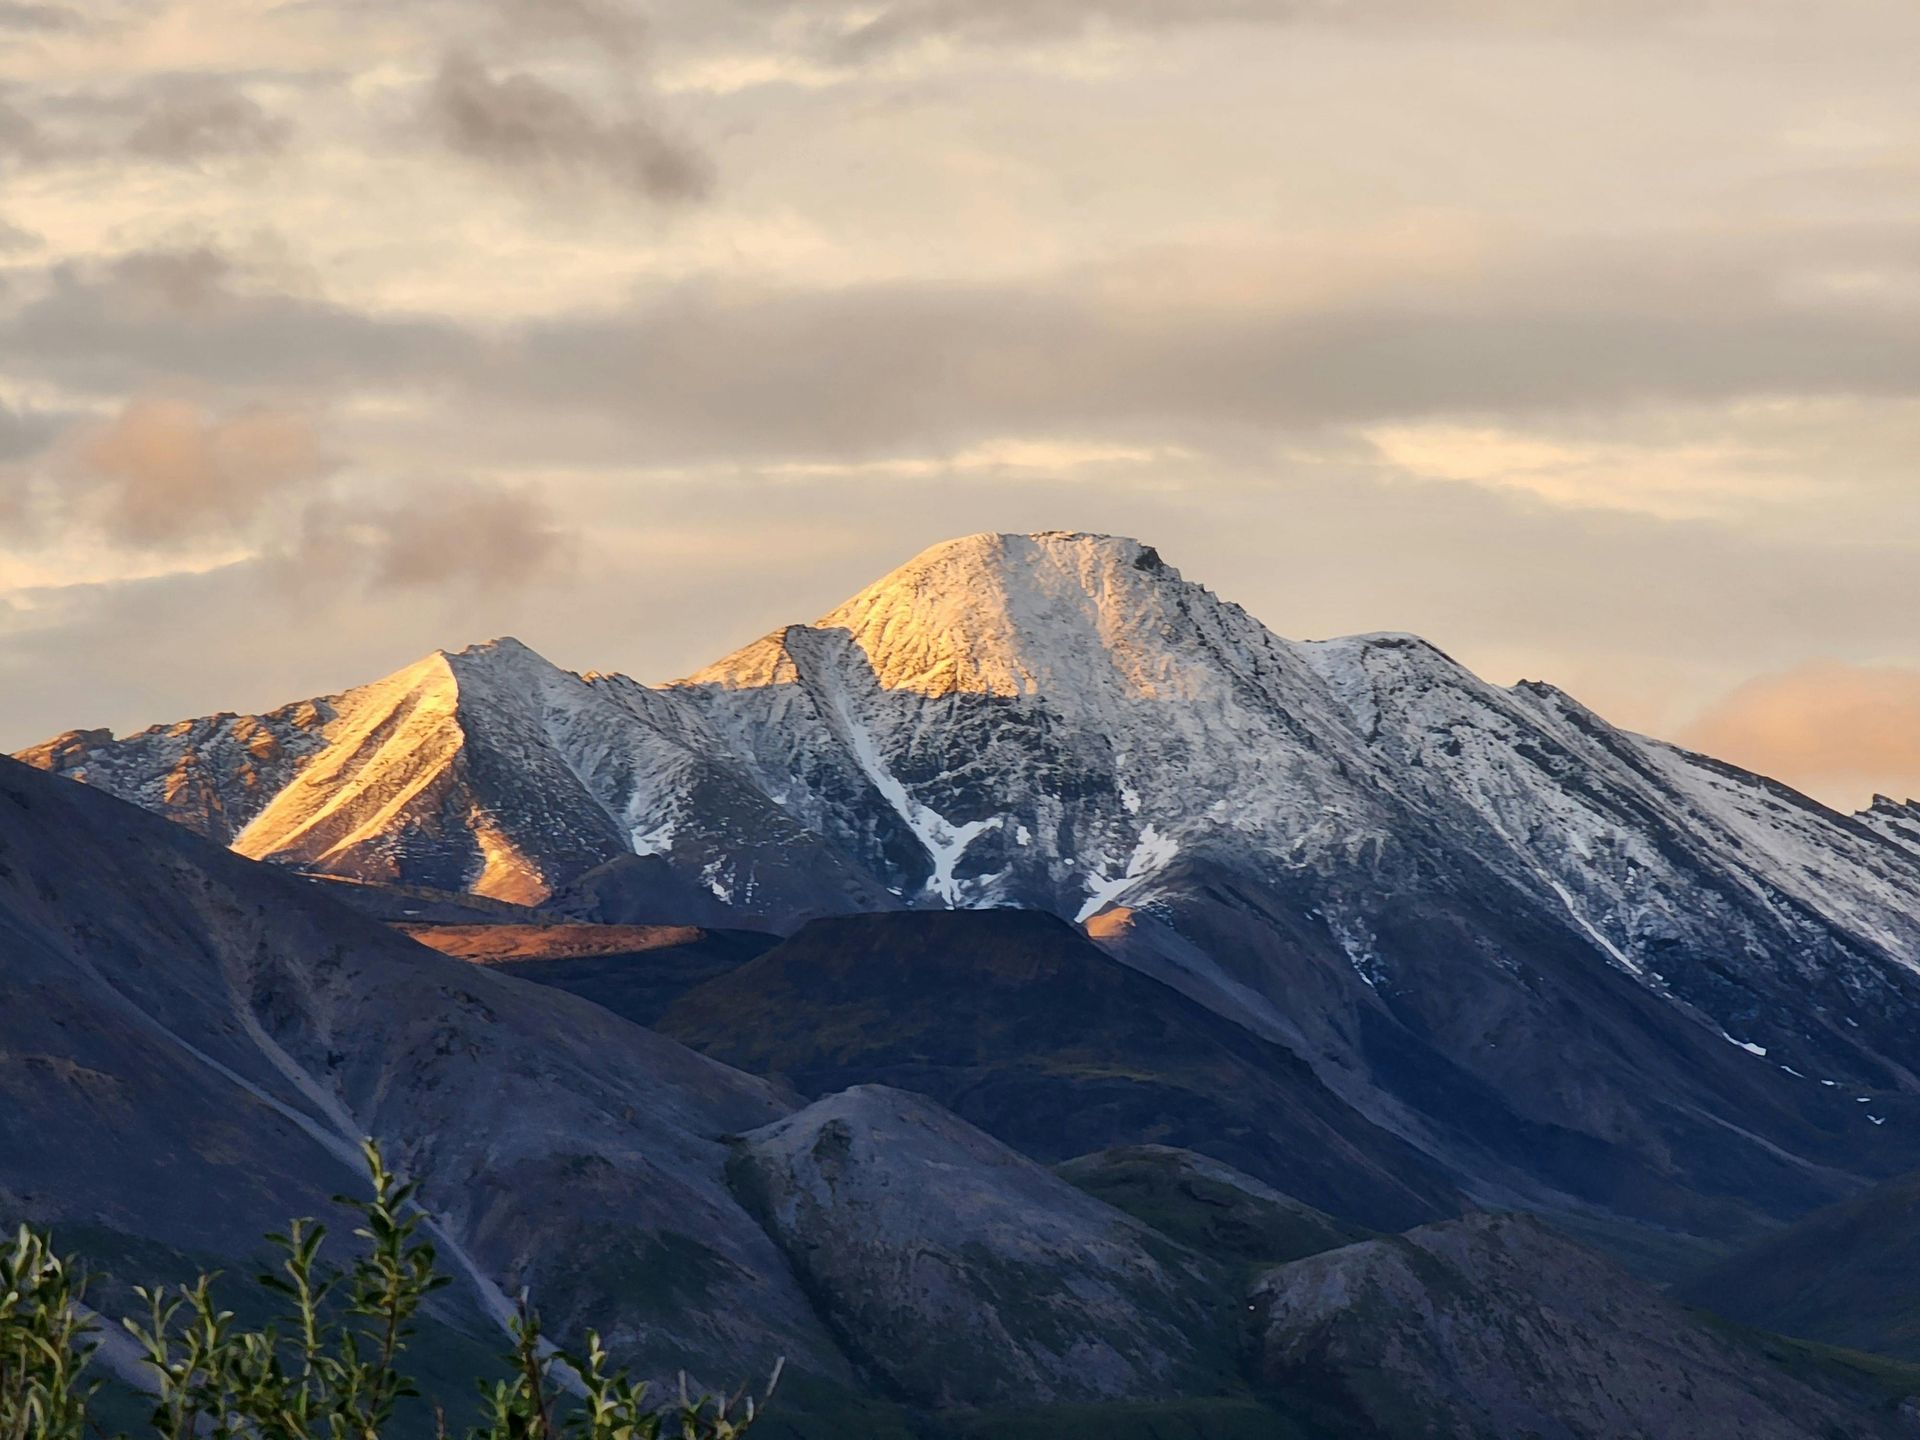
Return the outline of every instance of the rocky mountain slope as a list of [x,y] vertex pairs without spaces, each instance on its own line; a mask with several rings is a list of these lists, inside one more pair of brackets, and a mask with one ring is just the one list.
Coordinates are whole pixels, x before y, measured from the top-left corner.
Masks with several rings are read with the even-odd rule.
[[1233,1373],[1233,1304],[1201,1258],[1068,1185],[920,1097],[876,1085],[837,1094],[742,1138],[735,1162],[736,1183],[782,1246],[850,1352],[902,1398],[938,1406],[1166,1397],[1216,1388]]
[[326,872],[563,905],[575,918],[793,928],[811,916],[865,910],[1030,906],[1085,924],[1113,955],[1306,1058],[1340,1097],[1429,1154],[1483,1201],[1541,1206],[1718,1243],[1742,1240],[1920,1161],[1920,866],[1901,806],[1844,817],[1765,779],[1616,729],[1549,686],[1492,687],[1411,636],[1292,643],[1180,575],[1148,547],[1112,536],[973,536],[933,548],[811,625],[789,626],[665,688],[561,671],[509,640],[428,660],[372,687],[257,717],[216,717],[116,740],[95,731],[63,736],[29,752],[32,762],[136,800],[255,855]]
[[1706,1440],[1786,1440],[1898,1434],[1891,1406],[1873,1416],[1757,1366],[1749,1353],[1704,1331],[1649,1287],[1525,1217],[1481,1215],[1310,1257],[1269,1273],[1252,1291],[1258,1364],[1265,1381],[1310,1403],[1347,1433],[1466,1440],[1526,1435],[1544,1440],[1617,1440],[1626,1436],[1686,1436]]
[[[527,984],[436,954],[336,905],[293,876],[250,862],[100,794],[0,761],[0,768],[0,1185],[7,1221],[46,1224],[114,1258],[161,1246],[195,1264],[244,1265],[265,1233],[295,1215],[326,1215],[331,1195],[357,1188],[359,1138],[379,1136],[395,1161],[423,1177],[442,1246],[467,1284],[469,1326],[492,1327],[510,1295],[530,1286],[557,1327],[570,1330],[590,1314],[623,1350],[665,1375],[688,1363],[717,1378],[761,1369],[783,1353],[822,1378],[851,1383],[849,1369],[765,1236],[731,1199],[719,1135],[776,1120],[787,1107],[770,1088],[556,990]],[[620,1275],[667,1255],[690,1281],[671,1292],[621,1284]],[[602,1258],[594,1270],[574,1262],[585,1251]]]
[[357,1140],[372,1133],[401,1168],[419,1176],[441,1257],[461,1282],[427,1319],[424,1364],[456,1401],[498,1346],[509,1297],[527,1289],[556,1335],[597,1326],[620,1359],[660,1377],[684,1367],[709,1384],[756,1376],[781,1355],[790,1373],[770,1437],[942,1437],[973,1432],[923,1408],[1001,1397],[1055,1434],[1077,1434],[1071,1416],[1048,1421],[1047,1401],[1096,1396],[1136,1403],[1143,1435],[1188,1411],[1182,1395],[1240,1391],[1228,1410],[1255,1423],[1268,1412],[1244,1395],[1230,1339],[1239,1300],[1222,1267],[1088,1196],[921,1098],[873,1089],[827,1098],[798,1113],[780,1092],[581,999],[416,945],[288,872],[250,861],[102,794],[0,759],[0,1168],[0,1224],[37,1223],[114,1279],[94,1299],[109,1308],[128,1282],[179,1279],[207,1267],[248,1274],[265,1233],[295,1215],[330,1216],[332,1195],[357,1188]]

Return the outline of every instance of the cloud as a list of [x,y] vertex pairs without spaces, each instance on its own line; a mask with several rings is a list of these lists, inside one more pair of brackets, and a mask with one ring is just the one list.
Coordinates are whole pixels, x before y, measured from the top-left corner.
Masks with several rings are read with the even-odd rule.
[[[1005,435],[1220,447],[1307,430],[1349,429],[1373,435],[1372,458],[1416,473],[1509,486],[1568,504],[1592,497],[1677,516],[1719,513],[1798,481],[1714,408],[1846,400],[1858,404],[1920,397],[1920,332],[1912,308],[1883,294],[1796,282],[1839,269],[1900,273],[1920,247],[1913,225],[1639,236],[1549,249],[1481,244],[1454,261],[1368,286],[1301,287],[1297,268],[1259,268],[1234,251],[1194,246],[974,284],[905,281],[821,287],[693,280],[660,284],[645,296],[482,332],[441,317],[365,311],[319,298],[274,293],[220,252],[198,246],[25,271],[11,307],[0,299],[0,345],[17,375],[107,397],[174,379],[303,403],[360,395],[418,397],[466,430],[535,429],[558,444],[557,422],[600,435],[608,455],[643,445],[652,463],[724,460],[848,461],[956,449]],[[1646,416],[1664,406],[1715,427],[1706,433],[1608,434],[1593,416]]]
[[297,544],[280,560],[283,581],[300,589],[351,578],[375,589],[474,588],[508,592],[550,576],[571,549],[571,540],[545,502],[531,491],[479,482],[418,485],[400,500],[373,504],[334,500],[308,507]]
[[107,398],[168,381],[194,381],[221,390],[294,390],[306,396],[413,380],[443,380],[474,360],[477,340],[447,322],[408,316],[377,316],[322,300],[236,285],[240,267],[217,249],[197,247],[134,250],[108,260],[60,262],[48,267],[11,307],[0,303],[0,349],[9,355],[12,372]]
[[[47,585],[48,574],[86,572],[101,584],[242,565],[254,567],[272,592],[304,601],[333,591],[515,590],[551,576],[574,542],[543,497],[532,489],[484,480],[427,480],[352,470],[322,444],[314,415],[256,407],[221,411],[177,397],[141,397],[128,402],[108,419],[77,423],[34,456],[0,470],[0,589]],[[46,426],[0,408],[0,456]]]
[[4,94],[0,94],[0,159],[10,159],[19,164],[37,164],[53,152],[53,147],[34,118],[9,100]]
[[139,157],[173,163],[189,163],[213,157],[269,155],[284,149],[293,131],[290,121],[269,112],[231,83],[196,76],[171,78],[151,86],[142,98],[141,115],[123,141],[126,150]]
[[1651,22],[1718,8],[1712,0],[888,0],[855,9],[821,0],[785,0],[788,12],[817,17],[816,25],[829,39],[829,48],[850,60],[931,40],[1000,45],[1073,37],[1095,29],[1151,31],[1234,23],[1253,25],[1337,24],[1346,26],[1462,23],[1524,30],[1585,24],[1643,26]]
[[65,517],[84,517],[113,541],[130,546],[161,547],[200,542],[210,534],[242,534],[285,493],[304,490],[332,467],[319,446],[311,419],[305,415],[254,409],[220,416],[188,401],[152,398],[129,401],[114,418],[73,435],[60,459],[51,508]]
[[[303,586],[349,581],[377,588],[426,588],[480,582],[509,589],[540,578],[564,555],[569,539],[538,494],[489,482],[404,481],[352,475],[322,444],[312,415],[256,407],[221,413],[185,399],[145,397],[127,402],[110,420],[78,426],[44,453],[40,483],[29,491],[43,534],[66,537],[79,528],[134,551],[203,550],[210,544],[240,541],[288,582]],[[9,416],[0,411],[0,442]]]
[[234,297],[227,284],[236,271],[233,262],[224,254],[208,245],[187,248],[142,250],[123,253],[107,263],[105,272],[128,290],[161,303],[163,307],[179,313],[203,312]]
[[603,114],[553,84],[528,73],[497,74],[469,52],[455,51],[446,54],[428,95],[425,114],[432,129],[453,151],[507,174],[543,183],[596,180],[657,201],[674,202],[701,199],[712,189],[711,167],[705,157],[632,102],[618,113]]
[[1747,516],[1771,504],[1809,500],[1821,493],[1820,481],[1785,469],[1781,456],[1752,444],[1696,437],[1667,445],[1646,441],[1601,440],[1443,423],[1378,426],[1362,433],[1386,465],[1415,478],[1475,485],[1529,495],[1551,504],[1638,512],[1670,519]]
[[0,0],[0,30],[49,33],[81,29],[82,23],[80,13],[69,6],[49,3],[34,3],[30,0]]
[[1722,237],[1698,237],[1678,253],[1660,236],[1609,250],[1480,257],[1476,270],[1351,295],[1306,296],[1259,275],[1231,294],[1183,274],[1208,270],[1199,256],[1131,282],[1095,268],[971,286],[915,282],[817,289],[686,284],[638,306],[541,322],[521,329],[472,380],[501,401],[619,414],[665,453],[866,457],[888,450],[967,443],[986,435],[1112,432],[1182,442],[1196,427],[1221,432],[1498,416],[1530,423],[1559,412],[1723,403],[1766,396],[1913,395],[1920,386],[1920,327],[1907,309],[1843,294],[1795,295],[1783,282],[1802,262],[1754,255]]
[[78,163],[112,163],[128,159],[189,166],[207,160],[266,156],[284,150],[294,131],[290,122],[259,105],[232,77],[194,73],[163,73],[141,76],[116,88],[38,93],[32,97],[32,111],[0,96],[0,156],[11,155],[18,164],[37,166]]
[[[0,465],[19,460],[43,450],[60,431],[59,418],[31,409],[23,409],[0,402]],[[4,472],[0,472],[0,498],[8,493]]]
[[1340,12],[1339,0],[892,0],[837,24],[836,48],[851,57],[936,38],[1002,43],[1073,35],[1096,25],[1147,29],[1235,21],[1279,23]]
[[620,0],[505,0],[501,7],[505,37],[514,43],[563,44],[583,42],[606,55],[629,63],[645,53],[651,33],[645,17],[632,5]]
[[1920,795],[1920,669],[1820,662],[1757,678],[1739,687],[1699,717],[1680,737],[1686,745],[1773,777],[1845,807],[1862,805],[1873,791],[1893,792],[1896,799]]

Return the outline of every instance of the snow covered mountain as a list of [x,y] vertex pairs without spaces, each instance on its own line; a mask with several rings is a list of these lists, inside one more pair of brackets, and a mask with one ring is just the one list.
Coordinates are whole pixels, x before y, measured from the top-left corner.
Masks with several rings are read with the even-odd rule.
[[372,686],[255,717],[221,716],[127,736],[71,732],[22,757],[172,816],[249,854],[329,873],[475,891],[612,920],[711,920],[701,907],[780,929],[835,910],[1029,905],[1081,922],[1116,955],[1303,1054],[1341,1095],[1445,1161],[1490,1200],[1523,1195],[1703,1235],[1735,1236],[1920,1160],[1920,823],[1909,806],[1845,817],[1768,780],[1615,728],[1549,686],[1493,687],[1412,636],[1287,642],[1127,538],[977,535],[934,547],[812,624],[789,626],[667,687],[558,670],[512,640],[433,657]]
[[68,732],[17,757],[166,815],[249,856],[351,879],[413,884],[535,904],[606,865],[660,870],[659,884],[673,888],[669,867],[634,864],[666,854],[707,898],[791,922],[809,913],[885,907],[889,894],[739,775],[699,718],[672,698],[621,677],[581,676],[558,669],[513,639],[503,639],[451,654],[442,651],[370,685],[255,716],[219,715],[115,739],[106,731]]

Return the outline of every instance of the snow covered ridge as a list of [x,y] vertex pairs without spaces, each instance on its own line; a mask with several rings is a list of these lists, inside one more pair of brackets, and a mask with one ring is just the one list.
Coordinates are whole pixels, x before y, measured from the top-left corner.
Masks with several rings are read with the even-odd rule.
[[252,855],[339,875],[458,888],[534,903],[617,880],[668,920],[673,906],[719,905],[745,922],[786,926],[811,913],[897,906],[1037,906],[1083,921],[1114,905],[1172,916],[1208,874],[1285,887],[1367,988],[1392,990],[1402,959],[1380,949],[1380,902],[1422,888],[1536,916],[1603,964],[1790,1059],[1775,984],[1839,984],[1852,1008],[1883,1008],[1885,976],[1920,972],[1920,811],[1887,803],[1857,818],[1838,815],[1771,782],[1612,727],[1550,686],[1491,687],[1415,636],[1377,635],[1306,644],[1283,640],[1128,538],[1055,533],[971,536],[933,547],[812,624],[788,626],[666,687],[562,671],[512,639],[433,656],[370,686],[255,717],[217,716],[127,736],[75,731],[21,756],[171,816]]

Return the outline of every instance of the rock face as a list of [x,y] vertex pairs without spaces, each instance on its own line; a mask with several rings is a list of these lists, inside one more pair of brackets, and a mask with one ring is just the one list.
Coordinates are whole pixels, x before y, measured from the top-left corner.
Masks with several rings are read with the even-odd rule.
[[684,995],[657,1022],[661,1031],[730,1064],[787,1082],[812,1096],[870,1082],[924,1093],[1030,1157],[1049,1164],[1116,1143],[1157,1140],[1204,1149],[1320,1207],[1377,1227],[1399,1228],[1458,1211],[1457,1192],[1410,1148],[1344,1105],[1293,1054],[1112,960],[1060,919],[1034,911],[894,913],[815,921],[777,948]]
[[1920,850],[1905,806],[1844,817],[1771,781],[1612,727],[1549,685],[1494,687],[1409,635],[1289,642],[1127,538],[1053,533],[973,536],[934,547],[812,624],[788,626],[673,686],[560,671],[510,640],[430,659],[375,686],[256,717],[213,717],[117,740],[96,731],[64,736],[31,752],[35,763],[113,790],[258,856],[329,873],[560,904],[574,918],[793,929],[810,917],[851,911],[1026,906],[1087,924],[1112,954],[1303,1057],[1342,1099],[1471,1183],[1483,1203],[1560,1209],[1731,1243],[1920,1163]]
[[1882,795],[1876,795],[1867,811],[1862,812],[1858,818],[1869,827],[1907,849],[1920,855],[1920,801],[1911,799],[1901,802]]
[[861,1086],[826,1099],[743,1138],[734,1163],[735,1184],[790,1258],[836,1333],[866,1371],[902,1399],[937,1406],[1162,1397],[1217,1381],[1229,1370],[1231,1305],[1197,1257],[1083,1194],[920,1097],[879,1086]]
[[1342,1435],[1419,1436],[1443,1440],[1617,1440],[1629,1436],[1686,1436],[1704,1440],[1796,1440],[1891,1433],[1798,1384],[1771,1373],[1754,1356],[1711,1337],[1657,1293],[1529,1219],[1481,1215],[1353,1246],[1293,1263],[1265,1276],[1252,1293],[1260,1375],[1275,1390],[1319,1407]]
[[1055,1165],[1054,1173],[1076,1187],[1207,1256],[1244,1264],[1280,1264],[1367,1239],[1369,1233],[1278,1191],[1247,1174],[1201,1154],[1164,1145],[1119,1146]]

